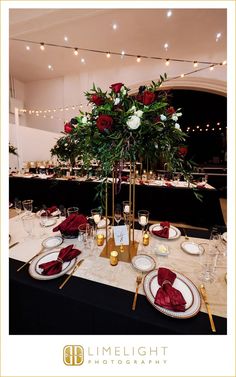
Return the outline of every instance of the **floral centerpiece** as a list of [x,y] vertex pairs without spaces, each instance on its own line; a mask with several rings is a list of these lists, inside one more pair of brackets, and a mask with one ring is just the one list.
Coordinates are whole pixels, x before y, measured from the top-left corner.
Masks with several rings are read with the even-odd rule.
[[136,161],[142,158],[148,158],[151,160],[162,160],[168,165],[168,171],[185,171],[188,164],[184,156],[180,151],[180,147],[185,141],[186,134],[182,131],[178,121],[182,114],[180,109],[175,109],[169,105],[167,93],[160,90],[160,86],[166,78],[164,74],[157,83],[153,82],[148,86],[141,86],[137,95],[133,96],[129,95],[129,89],[122,83],[115,83],[110,86],[110,91],[105,92],[94,85],[92,89],[84,94],[92,106],[91,112],[87,113],[80,112],[79,116],[75,117],[77,123],[71,124],[67,131],[70,135],[70,139],[77,142],[83,155],[83,159],[87,162],[94,158],[100,162],[102,176],[107,178],[113,169],[124,161]]

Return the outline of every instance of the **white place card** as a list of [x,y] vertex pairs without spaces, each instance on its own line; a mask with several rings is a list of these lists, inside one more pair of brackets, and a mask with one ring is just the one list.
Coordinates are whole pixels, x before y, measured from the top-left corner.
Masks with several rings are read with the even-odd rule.
[[119,226],[115,226],[113,227],[113,231],[115,243],[116,246],[123,245],[129,245],[129,240],[127,226],[125,225],[121,225]]

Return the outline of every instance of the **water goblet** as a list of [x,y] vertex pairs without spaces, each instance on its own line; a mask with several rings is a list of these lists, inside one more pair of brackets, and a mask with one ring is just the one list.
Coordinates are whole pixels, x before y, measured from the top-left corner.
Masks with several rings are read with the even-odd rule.
[[77,207],[70,207],[67,209],[67,213],[68,217],[72,214],[74,213],[77,214],[79,213],[79,208]]
[[32,213],[33,209],[33,200],[25,200],[21,203],[23,204],[23,208],[26,214],[28,214]]
[[39,212],[40,222],[41,227],[42,225],[43,231],[42,235],[45,235],[46,233],[45,228],[47,224],[48,220],[48,212],[45,210],[43,209]]
[[24,229],[27,233],[30,238],[32,235],[33,229],[34,227],[35,215],[31,213],[26,213],[22,218],[23,227]]
[[19,221],[19,216],[22,210],[22,202],[20,200],[16,199],[14,203],[16,214],[17,212],[17,220],[15,221]]
[[138,213],[138,221],[142,228],[142,238],[144,233],[145,227],[148,223],[149,217],[149,211],[145,210],[139,210]]

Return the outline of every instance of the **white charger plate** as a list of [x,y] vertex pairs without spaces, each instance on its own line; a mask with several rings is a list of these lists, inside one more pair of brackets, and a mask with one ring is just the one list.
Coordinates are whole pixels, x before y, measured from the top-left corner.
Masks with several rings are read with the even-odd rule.
[[203,254],[204,250],[205,251],[204,247],[200,244],[198,244],[194,242],[189,241],[185,241],[180,245],[182,249],[182,250],[191,255],[198,255]]
[[40,264],[55,260],[56,260],[58,256],[60,251],[59,249],[55,249],[41,254],[32,261],[29,267],[29,273],[34,279],[41,280],[51,280],[59,277],[65,274],[74,267],[75,264],[77,260],[77,257],[72,260],[68,262],[64,262],[62,265],[62,269],[60,273],[48,276],[49,275],[43,275],[42,273],[43,269],[39,268]]
[[156,223],[158,224],[154,224],[149,227],[150,233],[152,236],[158,239],[167,240],[173,240],[179,238],[181,235],[181,233],[179,229],[171,225],[170,224],[169,233],[169,238],[166,238],[158,236],[152,233],[154,231],[152,230],[158,231],[162,229],[162,225],[161,227],[160,223]]
[[148,272],[152,270],[156,267],[156,263],[154,259],[148,255],[144,254],[140,254],[133,257],[131,262],[134,268],[142,272]]
[[176,274],[176,278],[174,282],[173,287],[179,290],[182,294],[186,302],[186,308],[185,312],[172,311],[161,306],[155,304],[155,299],[157,291],[160,287],[158,283],[158,270],[153,270],[145,276],[143,285],[144,291],[148,300],[154,307],[156,309],[166,315],[174,318],[183,319],[189,318],[195,316],[199,312],[201,305],[201,300],[199,292],[197,288],[192,281],[185,276],[175,271],[172,271]]

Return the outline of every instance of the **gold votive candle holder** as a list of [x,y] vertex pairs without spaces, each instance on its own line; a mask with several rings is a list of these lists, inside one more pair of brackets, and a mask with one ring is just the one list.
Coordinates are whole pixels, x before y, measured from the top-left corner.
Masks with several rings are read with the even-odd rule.
[[149,234],[148,233],[144,233],[143,238],[143,244],[144,246],[148,246],[149,244]]
[[103,246],[104,242],[104,234],[97,234],[96,238],[97,244],[97,246]]
[[118,252],[116,251],[111,251],[110,256],[110,263],[112,266],[116,266],[118,263]]

